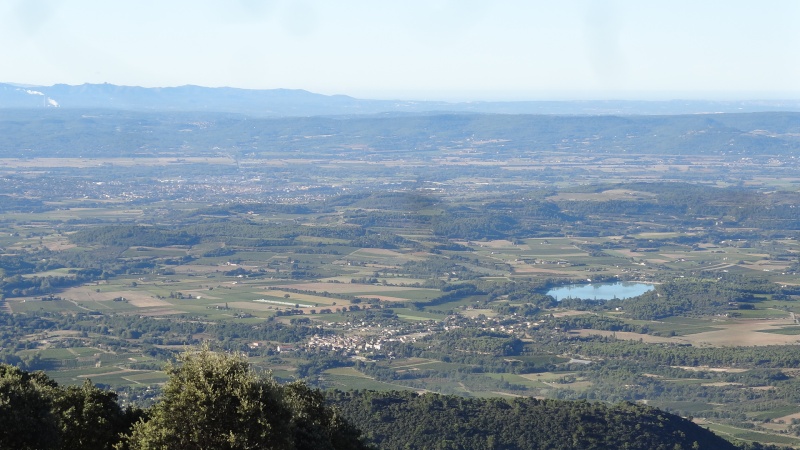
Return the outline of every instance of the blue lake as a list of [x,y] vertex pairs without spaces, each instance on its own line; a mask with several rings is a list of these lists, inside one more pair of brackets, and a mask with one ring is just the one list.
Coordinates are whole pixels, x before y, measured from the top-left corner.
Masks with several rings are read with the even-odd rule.
[[615,283],[592,283],[567,285],[552,289],[546,293],[559,300],[566,298],[597,299],[597,300],[624,299],[638,296],[655,288],[652,284],[627,282],[619,282]]

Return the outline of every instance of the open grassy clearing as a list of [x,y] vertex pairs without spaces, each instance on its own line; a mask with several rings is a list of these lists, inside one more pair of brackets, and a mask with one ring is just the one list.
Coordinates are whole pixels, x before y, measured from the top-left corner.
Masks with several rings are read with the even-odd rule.
[[187,248],[167,247],[148,247],[138,246],[129,248],[121,254],[121,257],[126,258],[157,257],[181,257],[187,255]]
[[432,289],[427,289],[410,287],[390,286],[370,285],[355,283],[334,283],[312,282],[301,282],[289,284],[284,282],[274,286],[278,288],[287,288],[319,292],[325,292],[355,295],[369,293],[392,293],[392,295],[397,295],[402,292],[412,292],[421,291],[429,293],[434,293],[439,291]]
[[71,347],[67,350],[73,355],[79,357],[94,356],[105,352],[95,347]]
[[[447,302],[443,302],[432,305],[425,305],[424,299],[421,303],[425,310],[439,311],[458,310],[460,314],[470,316],[474,315],[471,311],[479,306],[483,306],[488,297],[484,295],[472,295],[463,298],[454,300]],[[486,309],[481,309],[486,315],[496,315],[496,312]]]
[[228,307],[231,311],[219,312],[218,315],[223,316],[227,315],[231,316],[237,310],[243,310],[251,313],[258,312],[266,312],[264,311],[272,312],[287,308],[265,303],[249,302],[241,302],[236,301],[232,302],[220,303],[214,305],[221,308]]
[[727,319],[715,318],[668,317],[657,321],[629,320],[625,321],[636,325],[645,326],[649,329],[649,333],[664,336],[684,336],[697,333],[713,331],[721,329],[719,325],[727,322]]
[[47,348],[40,350],[25,350],[19,353],[22,355],[25,355],[37,353],[43,358],[41,359],[58,361],[71,360],[76,360],[78,356],[65,348]]
[[429,370],[444,372],[449,371],[454,371],[471,367],[470,365],[456,363],[444,362],[436,360],[432,360],[428,362],[408,365],[399,365],[393,364],[387,366],[399,373],[406,372],[411,372]]
[[93,383],[117,386],[127,386],[146,385],[159,384],[165,382],[167,378],[165,373],[146,371],[122,370],[94,375],[79,376],[85,378],[90,378]]
[[110,366],[98,367],[60,370],[49,373],[52,378],[60,384],[71,385],[79,385],[88,379],[97,384],[98,383],[114,386],[127,386],[159,384],[165,382],[167,378],[166,373],[160,371],[138,370],[122,369],[118,367]]
[[784,335],[795,336],[800,335],[800,326],[788,326],[783,328],[773,329],[757,330],[760,332],[767,333],[771,333]]
[[57,276],[69,276],[71,269],[67,268],[62,268],[58,269],[55,269],[43,272],[38,272],[30,274],[23,275],[24,278],[40,277]]
[[118,284],[103,284],[101,285],[88,285],[71,288],[64,290],[61,295],[63,298],[79,302],[104,302],[115,303],[114,299],[122,297],[131,305],[139,308],[156,307],[167,307],[173,305],[157,297],[144,289],[132,289],[130,284],[126,285]]
[[[466,386],[464,382],[453,380],[446,378],[433,377],[429,378],[420,378],[414,381],[418,384],[422,384],[426,387],[423,391],[443,392],[451,394],[468,396],[472,395],[472,390]],[[424,389],[416,389],[420,392]]]
[[646,403],[651,406],[653,406],[670,411],[680,410],[695,414],[700,414],[706,412],[713,411],[716,407],[705,402],[683,401],[658,401],[648,400]]
[[352,368],[348,367],[342,368],[327,369],[323,374],[324,381],[332,388],[339,389],[364,389],[380,391],[405,390],[417,390],[400,384],[388,383],[375,380]]
[[365,390],[386,391],[403,390],[420,391],[417,389],[399,384],[387,383],[371,379],[356,376],[338,375],[331,374],[324,376],[324,380],[332,389],[349,390]]
[[521,377],[532,381],[536,381],[550,383],[556,382],[561,379],[567,376],[574,376],[578,374],[575,372],[538,372],[540,373],[522,374],[518,375]]
[[49,312],[86,312],[90,308],[83,307],[71,301],[64,300],[46,301],[35,298],[16,298],[12,299],[6,299],[6,305],[15,313],[22,313],[42,311]]
[[598,201],[621,200],[632,200],[636,199],[649,198],[654,196],[654,194],[647,192],[641,192],[632,190],[620,189],[610,189],[599,192],[582,193],[574,192],[569,192],[561,193],[548,197],[549,199],[556,200],[569,200]]
[[349,304],[350,302],[346,300],[330,297],[308,294],[290,292],[279,290],[266,290],[261,298],[288,303],[297,303],[310,304],[313,306],[330,306],[334,304]]
[[393,360],[388,362],[386,365],[395,369],[399,369],[424,366],[433,363],[438,362],[438,360],[413,357],[405,358]]
[[444,314],[431,313],[431,312],[415,310],[407,308],[395,308],[394,310],[398,317],[402,319],[414,321],[439,320],[444,319]]
[[739,318],[746,319],[768,319],[779,320],[787,316],[788,312],[785,310],[776,309],[772,308],[762,308],[764,309],[745,310],[737,311]]
[[768,411],[750,414],[750,417],[755,420],[772,420],[779,422],[791,423],[791,419],[796,418],[800,418],[800,406],[786,406],[788,407],[778,408]]
[[324,373],[334,375],[340,375],[354,377],[359,377],[368,379],[372,379],[371,378],[351,367],[341,367],[339,368],[327,369]]
[[148,384],[158,384],[166,382],[168,377],[166,373],[158,371],[151,372],[142,372],[134,374],[123,376],[124,379],[135,383]]
[[694,345],[707,346],[751,346],[792,344],[800,342],[800,336],[792,335],[785,335],[765,332],[763,330],[778,329],[795,324],[792,320],[785,318],[780,319],[756,319],[750,320],[742,319],[719,325],[718,330],[686,335],[681,338]]
[[482,315],[488,317],[488,318],[495,317],[499,314],[494,311],[489,309],[468,308],[462,311],[459,311],[459,314],[465,317],[472,318],[477,318]]
[[593,385],[590,381],[580,379],[572,381],[565,381],[568,373],[550,374],[546,373],[528,374],[488,373],[482,375],[492,379],[506,382],[512,385],[520,385],[532,390],[541,389],[562,389],[578,391],[584,391]]
[[800,445],[800,438],[783,435],[750,430],[712,422],[703,420],[697,422],[706,427],[714,432],[723,436],[729,439],[740,440],[751,442],[769,443],[771,444],[797,446]]
[[576,330],[569,333],[579,336],[605,336],[623,340],[629,340],[640,341],[648,343],[673,343],[675,344],[686,343],[688,342],[680,338],[672,337],[664,337],[638,333],[630,332],[598,330]]
[[[619,332],[615,332],[617,339],[625,339],[642,340],[646,342],[661,342],[688,343],[697,346],[755,346],[792,344],[800,342],[800,335],[792,333],[783,333],[782,330],[794,330],[795,323],[783,313],[781,318],[771,319],[730,319],[723,321],[709,320],[709,327],[704,327],[695,320],[686,324],[691,333],[678,334],[673,337],[664,337]],[[665,322],[663,328],[654,326],[658,331],[681,327],[681,318],[672,318],[669,323]],[[594,330],[580,330],[579,334],[584,335],[598,334],[605,336],[615,335],[613,332]],[[707,331],[703,331],[704,328],[711,328]]]

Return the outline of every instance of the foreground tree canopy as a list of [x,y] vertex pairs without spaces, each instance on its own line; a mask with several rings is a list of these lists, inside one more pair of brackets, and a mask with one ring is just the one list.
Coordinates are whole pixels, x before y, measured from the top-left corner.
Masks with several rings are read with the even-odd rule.
[[245,359],[239,356],[212,352],[205,349],[196,354],[183,354],[181,364],[168,367],[170,377],[165,387],[162,400],[149,411],[149,420],[136,423],[125,443],[132,449],[313,449],[318,450],[367,448],[359,439],[359,432],[327,405],[321,393],[301,383],[280,385],[272,379],[256,376]]
[[81,387],[62,388],[41,372],[29,373],[8,365],[0,365],[0,449],[36,450],[155,449],[165,450],[196,449],[214,450],[254,449],[319,450],[364,449],[368,448],[360,439],[360,433],[327,405],[323,395],[300,382],[280,385],[269,377],[260,377],[251,370],[246,360],[241,356],[212,352],[205,348],[199,352],[183,354],[178,363],[168,367],[169,377],[161,400],[146,411],[122,410],[116,401],[116,394],[104,391],[87,382]]
[[0,363],[0,448],[22,450],[79,449],[110,449],[119,439],[120,433],[126,432],[141,415],[138,411],[121,409],[116,400],[116,394],[99,389],[87,381],[80,387],[71,386],[63,389],[41,372],[29,373],[12,366]]
[[328,397],[302,383],[279,384],[271,378],[257,375],[242,356],[203,350],[183,354],[177,363],[167,367],[169,378],[160,401],[146,411],[119,408],[115,394],[104,391],[87,382],[82,386],[62,388],[41,372],[29,373],[9,365],[0,365],[0,448],[28,450],[82,449],[153,450],[225,450],[244,449],[329,450],[370,448],[360,430],[381,449],[653,449],[736,449],[734,445],[687,420],[651,407],[629,403],[612,406],[602,403],[532,399],[474,399],[433,394],[420,395],[408,392],[333,392]]

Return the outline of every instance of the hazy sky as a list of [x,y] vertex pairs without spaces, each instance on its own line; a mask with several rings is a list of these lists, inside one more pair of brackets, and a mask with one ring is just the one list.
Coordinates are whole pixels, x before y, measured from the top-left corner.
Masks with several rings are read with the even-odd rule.
[[42,85],[96,83],[149,86],[202,85],[265,89],[296,88],[327,94],[345,94],[363,98],[394,98],[428,100],[506,100],[628,98],[800,98],[800,0],[339,0],[0,0],[0,81]]

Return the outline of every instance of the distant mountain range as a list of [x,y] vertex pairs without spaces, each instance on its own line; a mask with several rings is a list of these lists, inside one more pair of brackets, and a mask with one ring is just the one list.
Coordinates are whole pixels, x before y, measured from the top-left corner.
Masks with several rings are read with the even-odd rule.
[[671,101],[622,101],[608,100],[574,101],[464,102],[454,103],[435,101],[377,100],[359,99],[342,95],[321,95],[302,90],[275,89],[269,90],[252,90],[232,88],[212,88],[188,85],[177,87],[153,88],[99,84],[36,86],[18,84],[0,83],[0,108],[31,108],[110,109],[140,111],[169,111],[226,112],[265,117],[363,115],[384,113],[411,114],[438,112],[518,114],[608,115],[727,113],[778,111],[800,111],[800,100],[726,101],[675,100]]

